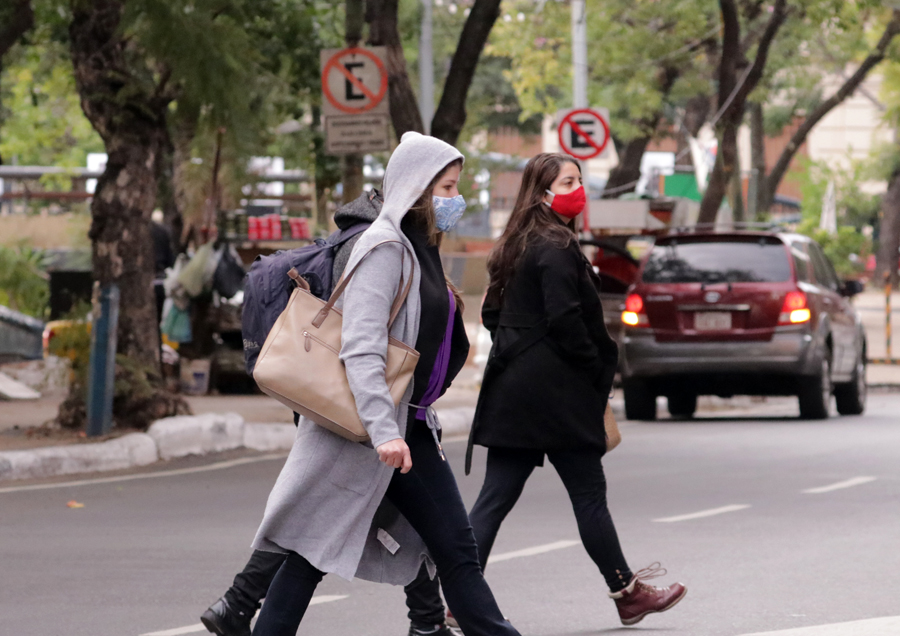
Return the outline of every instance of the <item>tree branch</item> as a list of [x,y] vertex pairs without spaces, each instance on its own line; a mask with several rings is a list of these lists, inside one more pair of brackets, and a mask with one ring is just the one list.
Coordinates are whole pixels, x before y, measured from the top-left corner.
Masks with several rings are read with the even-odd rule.
[[787,17],[786,0],[776,0],[771,16],[764,32],[760,39],[754,61],[743,84],[738,91],[733,103],[740,104],[741,113],[747,97],[760,81],[766,65],[768,53],[778,31]]
[[15,4],[3,10],[3,14],[10,13],[6,17],[5,23],[0,28],[0,57],[3,57],[18,40],[23,35],[33,27],[34,23],[34,15],[30,0],[14,0]]
[[416,97],[413,91],[406,68],[406,63],[398,29],[398,0],[367,0],[365,21],[369,24],[368,45],[387,47],[387,65],[391,121],[398,139],[407,131],[423,132],[424,128]]
[[885,58],[887,49],[891,42],[900,32],[900,9],[894,9],[892,17],[875,48],[866,58],[859,67],[830,98],[820,103],[807,117],[793,135],[779,157],[770,174],[766,179],[767,207],[771,205],[776,190],[787,171],[792,159],[811,131],[823,117],[858,89],[870,71]]
[[500,14],[501,0],[476,0],[462,30],[456,50],[454,54],[439,104],[432,122],[431,134],[451,144],[455,144],[466,119],[465,103],[478,61],[493,26]]

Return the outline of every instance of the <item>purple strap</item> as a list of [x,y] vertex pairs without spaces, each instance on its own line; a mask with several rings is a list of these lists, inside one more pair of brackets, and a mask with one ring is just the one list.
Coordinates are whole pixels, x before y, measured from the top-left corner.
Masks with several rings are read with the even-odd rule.
[[[433,404],[441,394],[448,370],[450,358],[452,334],[454,326],[456,306],[454,294],[448,288],[449,300],[449,313],[445,335],[439,349],[426,391],[420,400],[418,406],[427,407]],[[416,420],[426,420],[426,408],[417,408]]]

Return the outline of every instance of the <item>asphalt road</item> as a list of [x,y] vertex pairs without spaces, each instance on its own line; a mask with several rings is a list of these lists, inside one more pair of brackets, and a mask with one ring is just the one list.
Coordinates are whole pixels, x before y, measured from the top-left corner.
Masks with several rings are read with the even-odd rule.
[[[867,415],[816,422],[797,421],[795,401],[771,401],[725,417],[690,422],[622,423],[624,443],[606,459],[611,507],[627,558],[635,570],[659,559],[671,574],[660,581],[682,580],[690,587],[686,599],[669,613],[647,617],[636,629],[655,634],[727,636],[900,615],[898,551],[900,544],[900,394],[872,394]],[[11,636],[176,636],[193,632],[201,612],[224,591],[249,554],[249,545],[282,460],[244,453],[158,465],[151,470],[75,485],[48,483],[0,487],[0,633]],[[579,543],[574,519],[559,479],[550,467],[537,471],[499,535],[493,554],[507,557],[488,566],[487,576],[503,609],[523,635],[582,636],[623,631],[602,581]],[[405,635],[407,627],[402,589],[329,577],[319,586],[320,603],[310,609],[299,633],[311,636]],[[462,477],[463,443],[450,441],[445,447],[468,505],[481,485],[484,453],[476,453],[474,475]],[[897,631],[853,631],[841,627],[827,634],[893,634]],[[84,504],[83,508],[67,508],[69,500]]]

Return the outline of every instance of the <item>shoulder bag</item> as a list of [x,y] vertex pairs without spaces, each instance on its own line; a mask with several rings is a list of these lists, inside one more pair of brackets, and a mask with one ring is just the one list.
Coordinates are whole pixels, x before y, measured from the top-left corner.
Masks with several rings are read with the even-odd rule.
[[[286,307],[267,336],[256,363],[253,376],[262,391],[298,413],[336,434],[354,442],[366,442],[369,437],[359,417],[343,364],[339,357],[341,346],[342,314],[334,306],[359,266],[376,248],[389,243],[397,243],[405,249],[404,261],[409,248],[399,241],[384,241],[372,247],[337,286],[327,302],[314,296],[305,280],[293,269],[287,273],[297,284]],[[412,378],[420,355],[416,350],[393,337],[389,337],[385,369],[385,380],[395,405],[399,404]],[[404,286],[401,279],[391,310],[388,325],[390,330],[411,289],[412,275]]]

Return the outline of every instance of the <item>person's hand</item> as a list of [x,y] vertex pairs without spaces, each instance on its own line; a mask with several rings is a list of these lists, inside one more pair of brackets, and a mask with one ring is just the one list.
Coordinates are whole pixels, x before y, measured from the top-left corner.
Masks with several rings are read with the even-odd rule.
[[412,462],[409,448],[404,440],[400,439],[395,439],[380,445],[376,449],[381,461],[394,468],[400,468],[402,474],[408,473],[412,467]]

